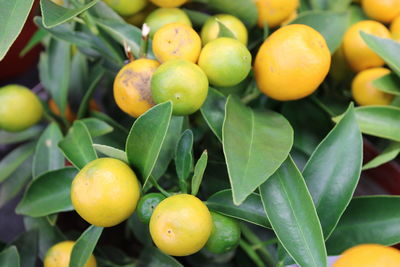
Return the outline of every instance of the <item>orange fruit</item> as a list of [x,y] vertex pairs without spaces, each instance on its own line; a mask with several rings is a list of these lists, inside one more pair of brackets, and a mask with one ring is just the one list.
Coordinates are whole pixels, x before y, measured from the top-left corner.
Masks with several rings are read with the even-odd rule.
[[367,16],[375,20],[385,23],[389,23],[398,15],[400,15],[400,0],[363,0],[361,1],[362,7]]
[[390,26],[390,31],[393,39],[399,42],[400,42],[400,15],[393,20]]
[[[73,248],[75,242],[71,241],[65,241],[58,243],[51,247],[47,252],[45,256],[44,263],[44,267],[69,267],[70,259]],[[85,267],[95,267],[97,266],[95,256],[91,255],[85,265]]]
[[265,23],[271,28],[276,27],[289,18],[298,7],[300,2],[297,0],[254,0],[256,4],[258,11],[258,26],[263,28]]

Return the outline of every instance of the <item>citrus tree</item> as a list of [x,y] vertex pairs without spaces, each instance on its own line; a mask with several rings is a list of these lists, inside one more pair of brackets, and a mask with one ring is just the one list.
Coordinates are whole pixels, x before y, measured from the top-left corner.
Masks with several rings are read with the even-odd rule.
[[[23,53],[40,43],[43,47],[38,65],[40,83],[34,92],[17,84],[0,88],[0,144],[10,146],[10,151],[0,162],[0,207],[21,193],[21,198],[14,212],[23,216],[26,232],[9,244],[0,244],[0,266],[33,266],[41,260],[45,266],[274,266],[328,266],[327,256],[339,255],[348,250],[336,266],[366,266],[384,254],[386,266],[399,266],[400,253],[389,246],[400,243],[400,197],[390,195],[354,196],[362,171],[379,166],[395,158],[400,151],[400,42],[400,2],[364,0],[361,4],[345,0],[229,0],[153,0],[149,1],[99,0],[40,0],[40,14],[33,19],[38,28]],[[4,57],[23,26],[34,0],[0,0],[0,58]],[[363,165],[363,141],[369,139],[383,150],[377,157]]]

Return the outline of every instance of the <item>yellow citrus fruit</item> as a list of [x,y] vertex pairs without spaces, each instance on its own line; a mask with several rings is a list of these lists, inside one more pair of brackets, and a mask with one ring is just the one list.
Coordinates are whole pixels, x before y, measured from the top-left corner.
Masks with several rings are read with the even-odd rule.
[[[65,111],[65,118],[70,122],[74,121],[76,119],[76,115],[72,110],[69,104],[67,104]],[[61,116],[61,113],[59,108],[55,102],[54,99],[50,99],[48,102],[49,108],[55,115],[60,116]]]
[[281,24],[279,25],[284,26],[288,24],[292,21],[298,17],[298,14],[296,10],[293,13],[282,22],[281,23]]
[[110,227],[119,224],[130,216],[135,210],[140,194],[140,190],[139,183],[135,174],[127,164],[119,160],[110,158],[101,158],[92,161],[82,168],[73,180],[71,190],[71,198],[73,206],[79,215],[88,222],[94,225],[102,227]]
[[362,7],[367,16],[375,20],[385,23],[390,23],[396,16],[400,14],[400,0],[363,0],[361,1]]
[[[45,256],[44,263],[44,267],[69,267],[70,258],[72,251],[75,242],[71,241],[65,241],[58,243],[51,247],[47,252]],[[85,265],[85,267],[95,267],[97,266],[95,256],[91,255]]]
[[390,26],[390,31],[393,39],[399,42],[400,42],[400,15],[393,20]]
[[246,78],[251,69],[251,55],[246,46],[237,40],[223,37],[214,40],[205,45],[201,52],[198,63],[206,74],[210,83],[211,84],[216,86],[227,87],[236,85]]
[[271,28],[275,27],[279,25],[284,21],[289,18],[299,5],[299,0],[254,0],[256,4],[258,11],[258,25],[262,28],[266,23]]
[[52,2],[58,5],[63,6],[64,5],[64,1],[62,0],[51,0]]
[[170,23],[179,23],[187,25],[188,27],[192,27],[192,24],[189,18],[186,13],[182,10],[178,8],[158,8],[149,14],[149,16],[145,19],[145,23],[150,27],[150,36],[153,37],[156,31],[161,28],[161,27]]
[[208,80],[206,75],[198,65],[186,60],[177,59],[166,62],[159,67],[153,75],[151,82],[151,86],[152,96],[155,103],[160,103],[168,101],[172,101],[173,105],[173,111],[174,115],[188,115],[193,113],[200,109],[206,98],[208,93]]
[[195,196],[186,194],[179,194],[167,198],[159,203],[152,214],[150,221],[150,233],[153,240],[157,247],[166,254],[176,256],[186,256],[197,252],[205,245],[212,231],[212,219],[209,211],[206,205]]
[[331,267],[400,267],[400,251],[394,248],[376,244],[361,244],[353,247],[345,251],[340,257]]
[[8,85],[0,88],[0,129],[12,132],[16,132],[24,130],[32,126],[37,123],[41,119],[43,112],[43,108],[37,96],[29,89],[23,86],[17,85]]
[[128,114],[136,118],[144,113],[154,105],[151,94],[150,82],[153,74],[160,64],[156,60],[142,59],[134,60],[123,67],[118,73],[114,81],[114,97],[119,108]]
[[122,16],[130,16],[142,10],[147,4],[147,0],[134,0],[136,1],[128,0],[102,0],[115,11]]
[[141,28],[147,17],[151,12],[157,8],[156,6],[151,3],[149,3],[145,8],[138,12],[128,17],[125,17],[126,22],[127,22],[130,24],[138,27]]
[[214,16],[207,19],[202,28],[201,33],[202,44],[205,45],[211,41],[217,39],[220,31],[218,21],[228,28],[232,32],[236,39],[245,45],[247,45],[248,35],[247,29],[243,23],[237,18],[231,15],[227,14],[220,14]]
[[174,59],[183,59],[188,60],[195,63],[199,56],[201,49],[201,40],[198,34],[190,27],[184,24],[180,23],[170,23],[160,28],[154,35],[152,45],[154,54],[160,62],[163,62]]
[[178,7],[186,3],[188,1],[186,0],[149,0],[152,2],[156,5],[160,7],[165,7],[169,8],[174,7]]
[[385,75],[390,73],[390,70],[383,68],[373,68],[365,70],[358,73],[353,80],[352,85],[352,93],[353,97],[357,104],[362,106],[367,105],[389,105],[393,99],[394,96],[379,90],[373,85],[373,81]]
[[331,55],[324,37],[319,32],[308,26],[304,25],[292,24],[283,27],[274,32],[262,45],[259,50],[256,57],[254,67],[256,81],[259,89],[268,96],[274,99],[283,101],[300,99],[309,95],[315,91],[322,82],[329,71],[331,60]]
[[344,53],[347,61],[353,70],[357,72],[368,68],[384,66],[384,62],[375,52],[370,49],[360,35],[360,31],[377,36],[383,38],[390,38],[390,34],[388,29],[382,24],[378,22],[370,20],[366,20],[355,23],[351,26],[346,32],[344,36],[343,45]]

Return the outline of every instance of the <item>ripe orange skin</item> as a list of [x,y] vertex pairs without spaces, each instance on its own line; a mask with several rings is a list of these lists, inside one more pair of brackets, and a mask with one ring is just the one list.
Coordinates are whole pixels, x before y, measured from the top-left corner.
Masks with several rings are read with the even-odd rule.
[[360,35],[360,31],[377,36],[383,38],[390,38],[390,34],[388,29],[382,24],[378,22],[370,20],[366,20],[355,23],[351,26],[344,35],[343,44],[344,53],[347,61],[352,69],[356,72],[358,72],[368,68],[376,67],[380,67],[384,65],[384,61],[374,52],[369,48]]
[[201,40],[198,34],[190,27],[184,24],[180,23],[170,23],[160,28],[154,35],[152,45],[153,51],[155,55],[160,62],[165,62],[169,60],[178,59],[184,59],[195,63],[199,56],[201,49]]
[[258,52],[254,63],[255,76],[258,87],[262,92],[273,99],[283,101],[300,99],[309,95],[315,91],[324,79],[329,70],[331,61],[331,56],[325,40],[322,35],[310,27],[305,25],[292,24],[281,28],[276,31],[263,43]]
[[400,253],[397,249],[376,244],[362,244],[351,248],[345,251],[340,257],[331,267],[396,267],[400,266]]
[[122,110],[133,117],[137,118],[151,108],[154,104],[151,94],[150,82],[153,74],[160,64],[157,61],[143,58],[131,62],[124,66],[118,73],[114,81],[114,97],[117,104]]
[[400,14],[400,0],[363,0],[361,1],[362,7],[367,16],[375,20],[385,23],[390,23],[396,16]]
[[[65,118],[70,122],[74,121],[76,118],[76,114],[72,111],[70,106],[67,104],[65,111]],[[61,116],[61,114],[60,110],[54,100],[55,99],[50,99],[48,102],[49,107],[50,109],[55,115],[60,116]]]
[[393,39],[399,42],[400,42],[400,15],[393,20],[390,26],[390,31]]
[[186,0],[150,0],[151,2],[160,7],[165,7],[169,8],[174,7],[178,7],[186,3],[188,1]]
[[[70,258],[72,251],[75,242],[71,241],[64,241],[59,243],[58,243],[51,247],[47,252],[44,261],[44,267],[69,267]],[[97,266],[95,257],[92,254],[85,265],[85,267],[95,267]]]
[[254,0],[257,7],[259,16],[258,17],[258,26],[263,28],[265,23],[271,28],[275,27],[279,25],[284,21],[289,18],[299,5],[299,1],[297,0]]
[[353,97],[357,104],[362,106],[369,105],[389,105],[393,99],[394,96],[379,90],[373,85],[373,81],[385,75],[390,73],[390,70],[383,68],[372,68],[359,72],[353,80],[352,85],[352,93]]

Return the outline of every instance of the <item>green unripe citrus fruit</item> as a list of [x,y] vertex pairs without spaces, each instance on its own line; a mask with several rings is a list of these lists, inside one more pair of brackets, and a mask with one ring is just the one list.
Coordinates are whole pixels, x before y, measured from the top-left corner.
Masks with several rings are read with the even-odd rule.
[[181,23],[186,25],[192,28],[192,24],[189,18],[186,13],[182,10],[178,8],[158,8],[149,14],[147,18],[146,17],[145,22],[150,28],[150,36],[153,37],[155,32],[163,26],[168,24],[171,23]]
[[159,203],[166,198],[163,194],[159,193],[150,193],[140,198],[137,208],[137,214],[140,221],[147,224],[149,223],[151,216],[154,210]]
[[121,16],[130,16],[140,11],[148,4],[148,0],[133,0],[135,1],[129,0],[102,0],[110,7]]

